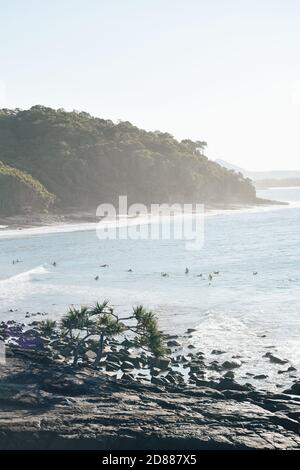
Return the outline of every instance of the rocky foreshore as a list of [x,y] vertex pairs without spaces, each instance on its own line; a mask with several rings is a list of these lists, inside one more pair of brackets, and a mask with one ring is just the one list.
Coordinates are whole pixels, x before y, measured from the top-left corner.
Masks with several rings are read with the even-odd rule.
[[[0,365],[0,449],[174,449],[300,449],[300,384],[296,383],[285,393],[274,393],[256,390],[252,385],[240,385],[227,375],[216,381],[201,379],[201,359],[192,366],[196,379],[188,385],[168,371],[169,380],[160,380],[158,364],[152,364],[151,381],[141,375],[135,381],[129,370],[130,363],[121,363],[122,376],[111,371],[109,375],[100,368],[95,368],[87,364],[82,364],[75,367],[51,360],[37,352],[19,348],[8,348],[6,364]],[[106,359],[106,371],[112,368],[112,358]],[[175,376],[172,384],[169,378]]]

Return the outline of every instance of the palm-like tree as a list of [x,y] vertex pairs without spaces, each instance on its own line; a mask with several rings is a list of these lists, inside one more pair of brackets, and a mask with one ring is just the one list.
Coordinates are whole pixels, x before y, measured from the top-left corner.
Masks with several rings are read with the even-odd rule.
[[67,349],[66,356],[72,355],[74,366],[78,363],[79,358],[84,358],[85,354],[89,347],[89,340],[97,338],[98,345],[96,354],[95,365],[99,364],[103,353],[105,338],[117,336],[123,333],[128,332],[134,336],[136,346],[151,352],[156,356],[163,356],[165,352],[162,336],[158,328],[157,320],[154,313],[146,310],[142,305],[138,306],[133,309],[133,314],[125,318],[121,318],[115,313],[113,308],[108,305],[108,301],[101,302],[92,307],[83,306],[80,308],[71,307],[60,323],[60,330],[55,322],[48,320],[39,324],[38,329],[43,335],[52,338],[56,332],[55,340],[51,343],[53,348],[60,348],[62,343],[59,339],[63,339],[64,348]]

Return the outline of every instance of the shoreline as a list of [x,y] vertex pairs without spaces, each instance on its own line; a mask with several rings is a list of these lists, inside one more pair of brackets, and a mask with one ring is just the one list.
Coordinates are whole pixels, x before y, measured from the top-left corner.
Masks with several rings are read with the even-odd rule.
[[[4,216],[0,216],[0,238],[5,238],[9,236],[16,236],[53,233],[64,233],[76,231],[89,231],[95,229],[100,220],[95,214],[95,211],[81,211],[76,211],[61,213],[56,212],[50,213],[37,213],[28,215]],[[253,204],[239,204],[235,203],[217,204],[208,204],[204,205],[204,216],[226,215],[244,212],[254,212],[262,210],[281,209],[291,207],[291,203],[270,200],[266,200],[258,198]],[[142,215],[140,218],[136,217],[123,216],[124,220],[123,226],[129,225],[131,220],[143,222]],[[115,226],[115,220],[111,227]]]
[[188,386],[178,382],[166,384],[161,382],[153,375],[151,382],[133,381],[130,372],[125,372],[119,380],[113,372],[111,376],[104,375],[102,371],[87,364],[75,367],[48,360],[38,353],[12,348],[7,359],[7,363],[0,368],[1,389],[0,394],[0,449],[64,449],[125,450],[131,449],[174,450],[178,449],[221,450],[271,449],[284,450],[300,448],[299,393],[298,387],[279,393],[268,392],[248,386],[243,386],[228,378],[224,378],[218,382],[199,380]]

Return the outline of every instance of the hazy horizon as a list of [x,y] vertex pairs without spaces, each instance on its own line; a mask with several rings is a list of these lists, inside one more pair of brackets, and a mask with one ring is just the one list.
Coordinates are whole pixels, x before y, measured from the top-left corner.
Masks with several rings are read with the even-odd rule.
[[74,0],[56,0],[46,5],[35,0],[6,2],[0,0],[1,11],[0,30],[1,50],[0,107],[26,109],[36,104],[69,110],[78,109],[106,119],[127,120],[146,130],[161,130],[170,133],[179,140],[185,138],[206,140],[208,144],[207,156],[213,159],[222,159],[250,171],[300,170],[298,127],[300,112],[300,66],[298,56],[300,41],[298,23],[300,4],[293,0],[284,2],[267,0],[246,2],[214,0],[210,2],[191,0],[183,3],[178,1],[160,1],[114,0],[110,2],[91,0],[84,3]]

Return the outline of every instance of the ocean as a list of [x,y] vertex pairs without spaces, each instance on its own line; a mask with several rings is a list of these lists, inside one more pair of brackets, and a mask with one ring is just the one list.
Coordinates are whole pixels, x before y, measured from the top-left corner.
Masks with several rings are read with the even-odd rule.
[[[56,233],[47,230],[0,233],[0,319],[27,322],[41,317],[25,318],[26,314],[44,313],[50,318],[60,318],[70,305],[90,304],[107,298],[120,314],[128,314],[135,305],[142,304],[157,313],[161,328],[172,334],[183,334],[189,327],[197,330],[187,341],[206,354],[209,361],[217,358],[210,353],[214,349],[224,350],[223,360],[239,355],[243,364],[236,372],[237,380],[258,383],[249,374],[264,374],[268,377],[259,383],[262,388],[286,387],[294,380],[290,373],[278,374],[278,370],[284,370],[291,365],[300,370],[300,188],[277,188],[258,192],[258,197],[291,202],[289,206],[261,208],[221,213],[205,217],[205,239],[203,248],[198,251],[187,251],[183,240],[99,240],[90,225],[85,230]],[[284,366],[273,364],[264,355],[269,351],[290,361]],[[209,283],[208,274],[216,271],[220,271]],[[162,277],[161,272],[167,272],[169,277]],[[184,274],[187,266],[190,273]],[[21,262],[12,264],[17,259]]]

